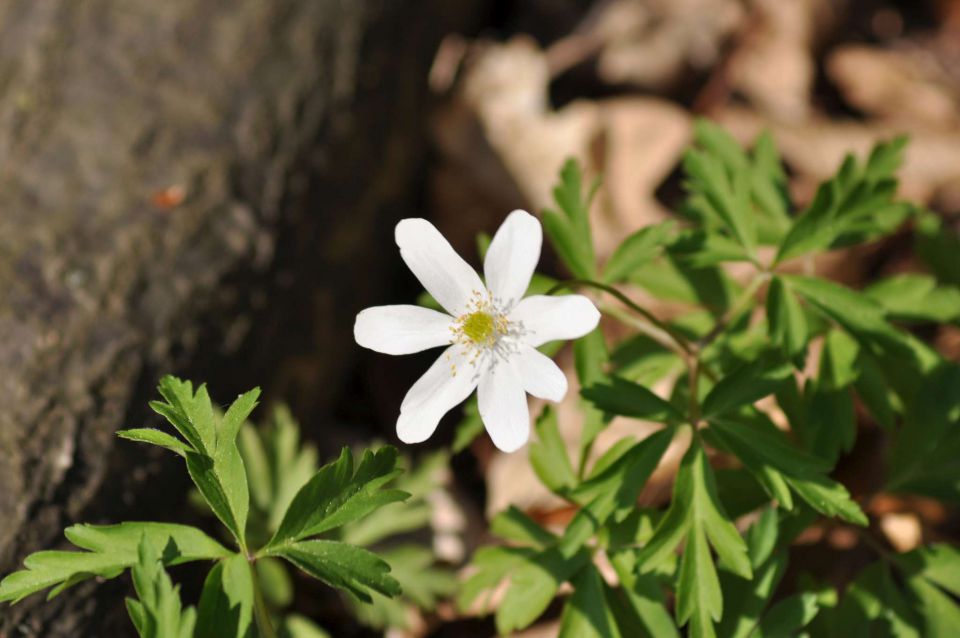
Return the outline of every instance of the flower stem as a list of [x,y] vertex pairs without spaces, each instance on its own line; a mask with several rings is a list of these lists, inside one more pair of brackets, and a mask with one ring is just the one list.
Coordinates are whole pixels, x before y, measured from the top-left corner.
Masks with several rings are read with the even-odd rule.
[[698,356],[690,357],[688,377],[689,377],[689,395],[688,399],[690,423],[696,434],[701,415],[699,400],[699,377],[701,369],[701,363]]
[[638,314],[655,327],[667,335],[688,355],[693,354],[694,348],[684,336],[644,308],[637,304],[615,287],[591,280],[575,279],[559,282],[544,294],[552,295],[563,289],[572,289],[579,286],[590,287],[604,292],[612,296]]
[[617,306],[609,304],[602,303],[598,305],[601,312],[618,320],[624,324],[633,328],[649,337],[665,348],[672,351],[682,358],[688,357],[688,353],[678,346],[677,342],[667,333],[655,325],[641,318],[629,313]]

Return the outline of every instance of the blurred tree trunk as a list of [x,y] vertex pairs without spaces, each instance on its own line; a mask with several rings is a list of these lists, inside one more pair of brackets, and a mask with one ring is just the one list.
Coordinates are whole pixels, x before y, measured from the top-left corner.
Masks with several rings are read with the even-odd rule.
[[[137,480],[137,461],[150,456],[138,450],[110,456],[116,429],[141,424],[158,375],[168,370],[206,371],[233,380],[213,389],[224,402],[245,384],[252,385],[282,355],[271,348],[291,326],[310,327],[311,346],[324,350],[323,364],[311,370],[311,386],[333,394],[351,349],[352,314],[368,301],[384,265],[375,258],[391,239],[393,220],[412,210],[421,176],[427,71],[440,36],[448,30],[476,28],[483,1],[329,0],[0,0],[0,399],[0,575],[18,567],[26,553],[59,544],[63,527],[94,511],[109,516],[150,490],[117,487]],[[81,636],[127,635],[120,589],[86,584],[45,605],[39,596],[0,611],[0,635]]]

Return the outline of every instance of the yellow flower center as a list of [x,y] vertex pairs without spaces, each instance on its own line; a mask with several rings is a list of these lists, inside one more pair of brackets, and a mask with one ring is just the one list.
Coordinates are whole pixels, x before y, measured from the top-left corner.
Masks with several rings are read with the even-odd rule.
[[476,311],[466,316],[462,321],[461,329],[464,335],[476,344],[488,344],[494,336],[495,328],[495,321],[492,315],[483,311]]
[[[469,364],[473,367],[483,364],[483,361],[502,356],[511,347],[509,343],[511,331],[511,325],[507,318],[500,310],[489,291],[473,291],[464,313],[459,315],[450,326],[450,343],[462,346],[460,354],[468,358]],[[456,377],[458,370],[449,353],[446,355],[451,361],[451,375]]]

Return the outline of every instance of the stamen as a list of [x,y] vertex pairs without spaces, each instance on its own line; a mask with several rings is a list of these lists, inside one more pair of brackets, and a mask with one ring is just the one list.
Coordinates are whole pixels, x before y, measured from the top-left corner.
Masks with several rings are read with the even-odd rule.
[[[501,309],[501,303],[488,291],[478,291],[474,290],[465,310],[451,325],[451,343],[462,347],[461,354],[475,370],[473,376],[478,376],[483,366],[493,367],[501,360],[518,350],[518,338],[523,331],[521,325],[509,321],[506,315]],[[452,374],[456,375],[456,370],[452,368]]]

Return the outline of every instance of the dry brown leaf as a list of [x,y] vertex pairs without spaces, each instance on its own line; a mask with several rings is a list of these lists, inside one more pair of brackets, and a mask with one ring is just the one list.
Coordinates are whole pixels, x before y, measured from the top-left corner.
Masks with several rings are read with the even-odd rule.
[[604,144],[601,170],[604,178],[603,194],[609,205],[603,208],[594,233],[597,253],[602,256],[608,256],[626,235],[642,227],[666,219],[671,214],[655,197],[656,190],[675,168],[683,150],[689,143],[692,133],[692,120],[687,112],[667,101],[653,98],[620,98],[600,102]]
[[911,128],[927,125],[937,127],[956,128],[960,120],[956,87],[951,86],[936,61],[925,50],[915,47],[885,50],[861,45],[846,45],[832,52],[827,61],[827,72],[849,104],[868,114],[894,123],[900,122]]
[[960,130],[931,130],[926,127],[915,129],[902,125],[898,126],[862,123],[851,120],[839,121],[816,117],[807,122],[791,124],[770,120],[746,109],[732,107],[716,113],[717,120],[742,142],[746,143],[766,128],[771,130],[786,162],[798,175],[798,181],[806,183],[807,191],[811,196],[817,183],[832,176],[848,152],[864,158],[875,143],[905,133],[909,134],[910,140],[905,152],[905,162],[898,174],[901,180],[900,193],[902,197],[926,203],[936,196],[938,191],[960,181]]
[[501,204],[501,215],[509,203],[539,210],[553,205],[552,194],[560,167],[568,157],[578,158],[588,175],[602,173],[606,184],[593,210],[597,254],[607,256],[626,233],[663,219],[667,213],[654,196],[657,187],[674,169],[691,134],[691,117],[682,109],[666,101],[652,98],[622,98],[592,102],[577,101],[555,111],[548,100],[550,77],[547,56],[532,40],[520,37],[503,44],[476,44],[462,73],[462,80],[448,106],[440,110],[435,118],[434,135],[444,159],[434,176],[434,194],[440,201],[441,209],[461,220],[467,210],[483,211]]
[[589,149],[599,130],[598,110],[595,104],[586,101],[573,103],[557,111],[550,109],[548,94],[550,75],[546,57],[531,39],[518,37],[505,44],[487,48],[465,72],[462,90],[464,102],[478,118],[489,144],[497,154],[532,207],[538,209],[550,205],[557,174],[566,158],[574,157],[587,165]]
[[609,4],[598,18],[591,32],[604,43],[598,62],[598,72],[601,79],[612,84],[630,83],[649,88],[664,88],[681,80],[690,69],[705,70],[717,62],[725,41],[741,24],[744,14],[741,4],[734,0],[615,0]]
[[812,49],[823,6],[822,0],[797,0],[786,2],[779,0],[753,0],[751,16],[751,28],[747,31],[731,65],[732,84],[762,112],[778,120],[796,122],[807,118],[810,110],[811,92],[815,71]]

